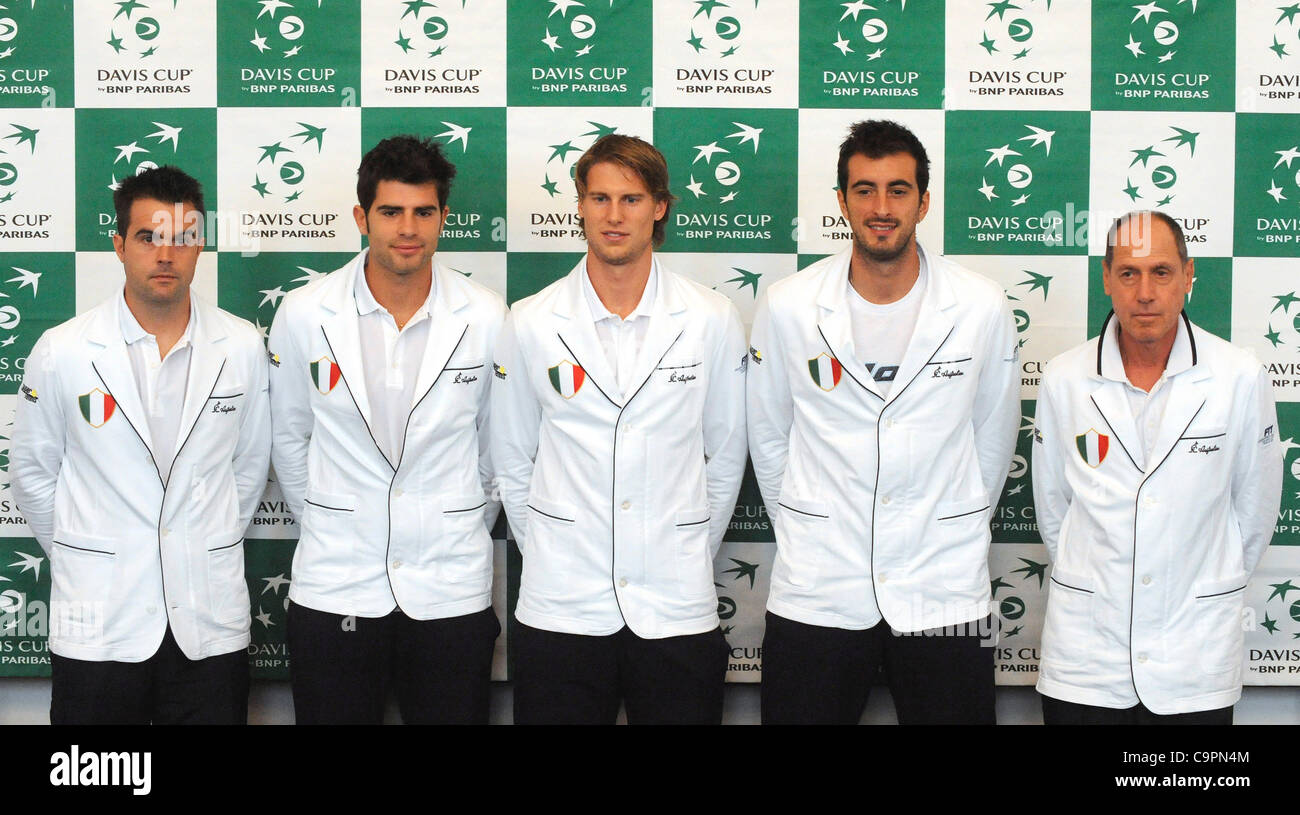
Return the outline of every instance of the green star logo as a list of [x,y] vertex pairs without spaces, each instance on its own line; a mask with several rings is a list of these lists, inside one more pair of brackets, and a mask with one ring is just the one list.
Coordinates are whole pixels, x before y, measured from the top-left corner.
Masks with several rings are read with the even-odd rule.
[[1011,588],[1013,584],[1007,583],[1001,576],[991,579],[991,592],[993,597],[996,598],[998,591],[1002,588]]
[[736,566],[723,571],[724,574],[736,574],[734,580],[740,580],[747,577],[749,579],[750,589],[754,587],[756,575],[759,564],[746,562],[733,557],[728,559]]
[[563,163],[570,152],[581,152],[581,148],[575,147],[571,140],[557,144],[549,145],[553,151],[547,162],[558,157]]
[[1021,4],[1003,1],[983,3],[988,10],[982,24],[978,29],[982,37],[978,44],[991,56],[995,53],[1010,53],[1013,62],[1028,57],[1032,50],[1029,44],[1035,33],[1034,21],[1039,19],[1039,15],[1049,12],[1051,8],[1050,0],[1043,0],[1041,6],[1038,0],[1026,0]]
[[753,297],[757,298],[757,289],[762,273],[754,273],[738,267],[732,267],[732,271],[737,272],[737,276],[723,281],[723,284],[730,283],[737,283],[736,289],[739,291],[748,286],[750,286]]
[[[1186,169],[1186,163],[1193,157],[1199,132],[1169,124],[1165,131],[1173,134],[1159,139],[1158,142],[1132,148],[1127,151],[1132,156],[1128,165],[1130,173],[1125,176],[1125,186],[1121,189],[1131,202],[1144,202],[1156,207],[1167,205],[1175,200],[1175,188],[1179,175],[1179,167]],[[1169,142],[1173,143],[1166,153],[1157,146]]]
[[132,0],[124,0],[116,3],[117,10],[110,21],[108,39],[104,42],[112,48],[115,55],[128,54],[135,54],[142,59],[152,56],[158,51],[157,45],[147,45],[161,35],[162,27],[158,19],[152,16],[136,16],[137,10],[148,9],[148,5]]
[[1286,194],[1287,189],[1291,191],[1294,196],[1300,193],[1300,173],[1292,173],[1292,163],[1296,158],[1300,158],[1300,145],[1295,145],[1289,148],[1271,151],[1278,157],[1267,176],[1270,186],[1264,193],[1273,198],[1275,204],[1281,204],[1282,201],[1291,200]]
[[1281,583],[1273,584],[1269,584],[1273,591],[1267,599],[1271,600],[1278,597],[1285,601],[1288,593],[1293,590],[1300,591],[1300,587],[1293,585],[1289,579]]
[[[731,122],[736,131],[705,144],[696,145],[690,178],[686,188],[696,199],[712,196],[721,204],[727,204],[737,199],[742,190],[738,186],[743,175],[741,165],[737,160],[746,155],[743,146],[747,143],[752,144],[754,154],[758,153],[763,128],[756,127],[740,122]],[[695,167],[702,160],[705,167],[699,168],[700,180],[697,180]],[[721,156],[715,166],[714,158]]]
[[1280,308],[1289,316],[1291,305],[1300,300],[1295,291],[1286,294],[1273,296],[1276,302],[1271,312],[1275,312]]
[[291,152],[291,149],[283,147],[279,141],[272,144],[259,147],[263,152],[258,161],[259,165],[264,160],[270,158],[274,164],[277,155],[282,152]]
[[[733,13],[729,4],[718,0],[694,0],[696,7],[693,14],[685,27],[689,34],[685,41],[697,54],[704,52],[717,53],[720,58],[726,58],[739,52],[738,38],[742,30],[742,23]],[[759,0],[755,0],[754,9],[758,7]]]
[[[254,182],[249,186],[264,198],[271,194],[284,195],[284,204],[299,200],[303,192],[302,184],[306,181],[306,169],[300,161],[291,157],[281,158],[281,154],[296,155],[294,147],[286,147],[284,143],[297,138],[300,148],[307,148],[314,142],[317,155],[322,151],[327,128],[300,121],[295,124],[301,129],[269,144],[256,147],[261,152],[254,166],[255,172]],[[266,160],[270,160],[270,175],[267,180],[261,179],[259,169]],[[282,185],[272,189],[274,181]]]
[[[572,164],[600,137],[617,132],[618,127],[590,120],[586,122],[592,129],[578,135],[555,144],[545,145],[551,151],[546,161],[544,172],[544,180],[539,186],[547,192],[550,197],[556,197],[561,194],[557,186],[562,178],[572,178]],[[556,180],[550,179],[551,163],[558,161],[560,165]],[[575,154],[571,160],[570,154]]]
[[1266,611],[1265,617],[1261,624],[1262,627],[1270,633],[1270,635],[1277,633],[1277,621],[1271,618]]
[[22,145],[25,141],[29,146],[29,152],[34,155],[36,148],[36,137],[39,131],[38,129],[28,128],[22,125],[14,123],[10,123],[10,127],[14,128],[14,132],[4,137],[7,140],[14,140],[17,145]]
[[[1021,125],[1030,132],[996,147],[984,148],[989,155],[984,163],[985,173],[981,175],[981,185],[976,189],[989,202],[1002,196],[998,194],[999,184],[1005,184],[1004,194],[1009,197],[1018,192],[1010,201],[1012,208],[1026,204],[1033,193],[1029,190],[1034,180],[1034,169],[1028,162],[1033,161],[1038,154],[1037,147],[1042,149],[1042,160],[1046,160],[1050,155],[1052,140],[1057,131],[1026,123]],[[995,178],[993,184],[988,181],[990,174]],[[1003,174],[1003,180],[998,179],[999,174]],[[1029,142],[1022,146],[1018,142]],[[996,163],[996,169],[989,168]]]
[[994,2],[986,4],[990,7],[986,20],[992,19],[996,14],[1000,20],[1003,19],[1006,12],[1013,9],[1020,9],[1020,6],[1016,5],[1008,0],[1003,0],[1000,2]]
[[1022,273],[1027,275],[1028,279],[1016,285],[1021,286],[1025,286],[1029,287],[1029,293],[1036,291],[1041,289],[1044,302],[1047,300],[1049,287],[1052,277],[1047,275],[1038,274],[1026,269],[1021,269]]
[[1022,579],[1026,581],[1037,576],[1039,588],[1041,588],[1044,582],[1047,563],[1040,563],[1020,556],[1019,560],[1026,565],[1021,568],[1010,570],[1014,573],[1024,573],[1025,577]]
[[125,0],[116,3],[118,10],[113,19],[115,20],[119,17],[125,15],[128,21],[131,19],[131,14],[137,9],[147,8],[146,4],[133,0]]
[[431,59],[444,53],[447,49],[446,39],[451,32],[451,24],[445,17],[438,14],[436,4],[417,0],[401,3],[405,8],[397,23],[397,34],[394,43],[404,54],[417,51],[426,53],[426,59]]

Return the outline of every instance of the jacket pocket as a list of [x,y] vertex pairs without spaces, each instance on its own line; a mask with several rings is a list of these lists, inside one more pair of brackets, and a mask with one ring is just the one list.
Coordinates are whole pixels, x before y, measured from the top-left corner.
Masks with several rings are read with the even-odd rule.
[[1194,585],[1194,593],[1196,658],[1201,671],[1209,675],[1242,669],[1244,638],[1242,615],[1244,604],[1244,591],[1248,582],[1247,574],[1241,573],[1221,579],[1197,581]]
[[251,611],[244,567],[244,551],[243,538],[239,530],[231,529],[210,538],[207,554],[209,600],[214,621],[222,626],[242,622],[250,616]]
[[990,507],[986,499],[979,498],[940,502],[937,507],[935,520],[939,538],[946,551],[941,558],[944,588],[965,594],[982,593],[988,588],[987,551],[984,539],[987,527],[987,511]]
[[85,642],[103,642],[111,608],[114,580],[118,562],[115,542],[111,539],[63,530],[55,530],[51,555],[51,633],[70,640]]
[[[310,489],[305,499],[306,504],[313,509],[336,513],[352,513],[355,508],[355,499],[351,496],[324,492]],[[308,510],[305,514],[309,514],[312,510]]]
[[527,520],[528,528],[522,553],[524,582],[531,591],[554,598],[563,598],[571,594],[573,581],[581,578],[591,567],[578,563],[573,550],[580,544],[575,530],[577,513],[575,505],[532,497],[527,504]]
[[778,502],[779,513],[774,520],[777,531],[777,558],[773,568],[773,580],[783,581],[798,589],[811,589],[816,585],[825,557],[825,548],[828,544],[827,538],[832,532],[828,503],[808,500],[784,492]]
[[682,597],[695,598],[715,595],[713,583],[713,564],[709,548],[710,510],[707,506],[702,508],[677,512],[675,516],[676,574]]
[[[319,584],[337,584],[346,582],[356,566],[354,560],[357,544],[355,529],[357,524],[356,497],[309,489],[305,501],[300,539],[294,556],[294,566],[308,582]],[[385,512],[380,506],[371,511]]]
[[437,538],[433,555],[438,561],[438,572],[448,583],[462,583],[473,581],[490,583],[492,566],[492,544],[483,523],[483,513],[487,502],[482,491],[442,500],[441,533]]
[[1043,661],[1053,663],[1052,667],[1062,669],[1076,676],[1081,667],[1093,659],[1097,634],[1095,621],[1096,585],[1090,577],[1053,567],[1050,579],[1043,643]]

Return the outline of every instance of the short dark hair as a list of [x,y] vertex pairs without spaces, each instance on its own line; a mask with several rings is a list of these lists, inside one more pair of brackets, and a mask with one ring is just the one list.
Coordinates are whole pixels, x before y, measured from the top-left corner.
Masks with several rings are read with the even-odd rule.
[[678,199],[669,189],[669,173],[666,161],[661,152],[650,143],[637,137],[617,134],[609,134],[598,139],[579,159],[575,167],[574,178],[579,200],[585,195],[588,175],[591,167],[602,162],[613,163],[634,173],[645,185],[656,202],[666,202],[665,214],[654,224],[653,245],[657,248],[663,244],[666,236],[666,226],[673,203]]
[[169,204],[190,204],[201,216],[201,223],[206,213],[201,185],[196,179],[174,166],[163,166],[146,170],[122,180],[112,195],[118,233],[123,235],[130,225],[129,219],[132,206],[136,200],[152,199]]
[[1154,219],[1164,223],[1171,231],[1174,237],[1176,249],[1181,263],[1185,265],[1189,259],[1184,232],[1176,220],[1167,214],[1157,210],[1137,210],[1122,215],[1113,221],[1108,231],[1104,259],[1104,264],[1106,268],[1110,267],[1113,261],[1114,251],[1120,240],[1120,231],[1124,224],[1136,217],[1148,220]]
[[847,193],[848,175],[848,163],[853,156],[860,154],[870,159],[878,159],[899,153],[907,153],[916,160],[916,178],[919,194],[924,194],[928,188],[930,164],[926,150],[914,133],[905,126],[890,120],[867,120],[853,124],[840,147],[837,171],[838,186],[841,193]]
[[440,145],[430,139],[409,135],[399,135],[384,139],[363,156],[357,172],[357,197],[362,210],[368,212],[375,199],[377,187],[380,181],[396,181],[411,185],[419,185],[432,182],[436,185],[440,208],[447,208],[451,184],[457,169],[443,155]]

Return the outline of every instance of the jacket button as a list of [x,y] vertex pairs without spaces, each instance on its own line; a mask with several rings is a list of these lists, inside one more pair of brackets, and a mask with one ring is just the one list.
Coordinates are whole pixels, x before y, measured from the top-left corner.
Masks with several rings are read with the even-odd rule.
[[883,574],[881,574],[878,579],[878,582],[882,584],[887,583],[887,575]]
[[1153,579],[1148,575],[1144,575],[1142,579],[1143,585],[1150,585]]
[[882,505],[886,505],[890,504],[891,500],[890,496],[883,496],[881,500]]
[[392,568],[395,570],[401,568],[402,564],[401,560],[395,560],[392,565]]
[[1139,653],[1137,657],[1138,663],[1146,663],[1148,660],[1147,654],[1143,653]]
[[621,508],[626,511],[631,508],[631,501],[625,501],[621,504]]
[[626,578],[622,578],[624,579],[620,579],[619,583],[620,587],[625,587],[629,584]]
[[396,497],[401,497],[404,493],[403,488],[398,488],[394,489],[393,494]]
[[170,534],[170,528],[163,528],[161,531],[163,537],[168,537]]

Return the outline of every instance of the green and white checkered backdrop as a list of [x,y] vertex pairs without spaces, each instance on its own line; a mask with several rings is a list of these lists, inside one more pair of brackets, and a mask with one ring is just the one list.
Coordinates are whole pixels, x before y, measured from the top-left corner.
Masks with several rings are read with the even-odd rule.
[[[604,132],[651,138],[666,154],[678,196],[663,254],[669,267],[731,296],[747,321],[766,286],[844,245],[850,234],[835,205],[834,150],[850,122],[870,117],[896,118],[914,129],[931,151],[933,198],[920,240],[1003,284],[1022,332],[1023,414],[1020,445],[995,519],[990,572],[1003,627],[997,674],[1004,685],[1034,682],[1048,562],[1036,533],[1027,459],[1039,375],[1045,360],[1094,334],[1108,306],[1100,285],[1099,233],[1086,228],[1131,208],[1162,208],[1183,223],[1200,273],[1187,309],[1198,324],[1256,352],[1273,373],[1288,472],[1276,536],[1248,590],[1246,678],[1250,684],[1300,684],[1300,428],[1300,82],[1300,3],[1211,0],[871,0],[77,0],[2,0],[0,9],[0,438],[7,439],[24,359],[40,332],[110,296],[123,280],[112,246],[111,188],[123,177],[155,164],[176,163],[203,181],[213,217],[195,281],[201,294],[266,330],[284,293],[339,266],[363,245],[350,219],[358,158],[384,135],[411,131],[438,139],[459,168],[439,258],[515,301],[565,274],[582,251],[571,172],[582,151]],[[771,527],[750,477],[716,566],[720,616],[733,650],[731,679],[758,679],[763,610],[774,549]],[[48,675],[45,624],[49,565],[0,480],[0,675]],[[283,634],[295,525],[271,483],[246,547],[257,677],[286,676]],[[498,540],[496,604],[503,616],[518,584],[519,553]],[[506,634],[494,675],[507,677]]]

